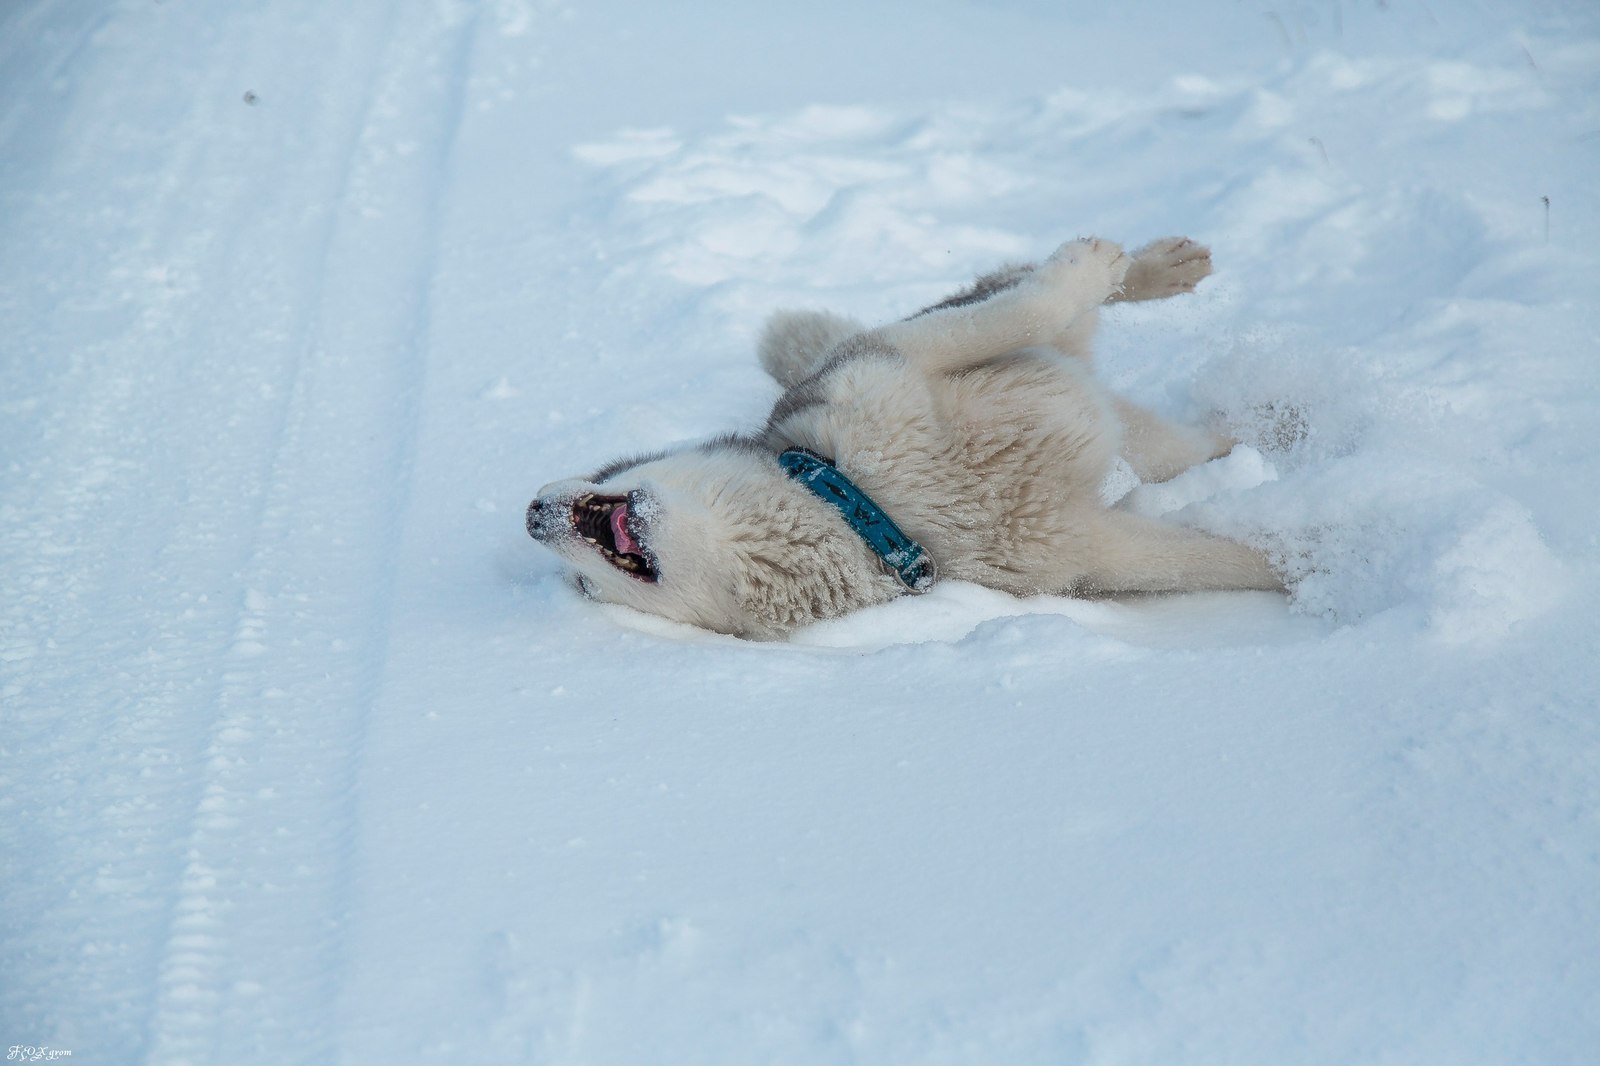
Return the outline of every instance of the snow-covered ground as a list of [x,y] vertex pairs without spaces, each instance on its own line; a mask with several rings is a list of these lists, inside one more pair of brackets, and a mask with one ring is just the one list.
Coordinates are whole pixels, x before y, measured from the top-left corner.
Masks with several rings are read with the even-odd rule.
[[[9,0],[0,18],[0,1041],[89,1063],[1581,1063],[1600,1046],[1600,454],[1600,10],[1587,0],[1183,3],[805,4],[348,0]],[[1022,602],[959,583],[762,646],[582,602],[521,526],[532,490],[621,452],[758,424],[774,392],[750,353],[763,315],[781,305],[823,306],[875,320],[907,313],[986,267],[1086,233],[1137,243],[1174,232],[1210,243],[1219,270],[1193,297],[1108,312],[1101,367],[1114,386],[1173,415],[1226,414],[1249,444],[1169,485],[1136,487],[1129,505],[1258,541],[1294,578],[1293,594]]]

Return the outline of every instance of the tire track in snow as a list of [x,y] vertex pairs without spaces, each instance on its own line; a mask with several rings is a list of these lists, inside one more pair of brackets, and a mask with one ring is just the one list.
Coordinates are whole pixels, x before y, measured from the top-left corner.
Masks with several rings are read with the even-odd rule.
[[350,860],[358,841],[354,786],[367,716],[381,684],[387,646],[393,565],[400,537],[423,377],[437,211],[459,112],[476,23],[441,6],[403,10],[385,49],[369,111],[354,146],[339,209],[321,267],[322,297],[290,395],[229,656],[165,952],[151,1031],[152,1062],[320,1061],[333,1057],[331,1017],[339,975]]

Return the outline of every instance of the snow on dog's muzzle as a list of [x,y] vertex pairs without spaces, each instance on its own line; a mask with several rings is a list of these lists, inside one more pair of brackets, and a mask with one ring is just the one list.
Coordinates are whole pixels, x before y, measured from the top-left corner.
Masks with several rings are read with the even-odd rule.
[[654,555],[644,543],[643,522],[635,516],[635,499],[631,496],[614,496],[588,492],[539,496],[528,505],[525,526],[532,538],[553,548],[564,542],[575,540],[587,545],[612,567],[634,578],[652,583],[658,579]]
[[530,536],[537,541],[544,542],[554,530],[552,520],[554,509],[542,498],[535,498],[528,506],[526,514],[526,527]]

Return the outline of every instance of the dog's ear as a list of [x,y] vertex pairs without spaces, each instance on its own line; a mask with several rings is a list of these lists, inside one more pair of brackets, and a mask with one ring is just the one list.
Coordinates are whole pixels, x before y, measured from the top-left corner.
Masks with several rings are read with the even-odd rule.
[[815,373],[826,361],[828,354],[838,343],[866,329],[860,322],[830,312],[787,310],[776,312],[768,319],[758,344],[758,357],[763,368],[783,387],[790,388]]

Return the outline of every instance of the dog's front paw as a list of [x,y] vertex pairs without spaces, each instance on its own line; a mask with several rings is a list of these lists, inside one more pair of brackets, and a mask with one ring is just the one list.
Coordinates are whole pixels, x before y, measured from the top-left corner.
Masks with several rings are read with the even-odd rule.
[[1193,291],[1198,282],[1212,273],[1210,252],[1207,247],[1184,237],[1169,237],[1154,241],[1135,252],[1120,291],[1113,299],[1127,301],[1139,301],[1156,299]]
[[1099,303],[1119,291],[1132,263],[1119,243],[1099,238],[1081,238],[1061,245],[1038,270],[1035,276],[1038,283],[1057,292],[1076,290],[1075,294],[1091,303]]

